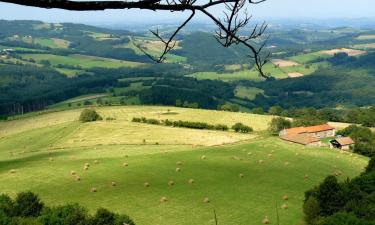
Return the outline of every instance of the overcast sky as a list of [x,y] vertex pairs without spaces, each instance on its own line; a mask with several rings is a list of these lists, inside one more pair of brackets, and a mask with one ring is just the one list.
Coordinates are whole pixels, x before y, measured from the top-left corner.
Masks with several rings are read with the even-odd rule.
[[[251,11],[255,18],[264,19],[301,19],[299,18],[312,19],[343,18],[375,18],[375,0],[270,0],[257,6],[253,6]],[[15,19],[32,20],[41,20],[51,22],[81,22],[85,23],[106,22],[133,22],[137,21],[146,22],[159,22],[163,21],[168,22],[168,19],[175,18],[184,18],[185,14],[175,13],[156,13],[151,11],[129,10],[109,10],[102,12],[72,12],[52,9],[48,10],[14,5],[5,3],[0,3],[0,19],[4,19],[11,20]],[[199,17],[199,20],[203,20],[204,17]]]

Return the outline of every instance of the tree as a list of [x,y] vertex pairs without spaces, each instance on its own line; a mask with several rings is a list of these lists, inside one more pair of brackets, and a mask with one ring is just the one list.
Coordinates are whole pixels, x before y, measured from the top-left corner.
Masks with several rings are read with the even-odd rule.
[[303,206],[303,210],[305,215],[305,220],[307,223],[308,224],[313,224],[314,221],[319,217],[320,209],[319,204],[315,197],[311,196],[310,196]]
[[271,115],[281,115],[281,114],[283,110],[280,106],[273,106],[269,108],[268,113]]
[[82,111],[79,119],[82,122],[91,122],[99,120],[102,120],[102,117],[94,110],[90,109],[86,109]]
[[232,126],[232,128],[235,132],[248,133],[253,131],[253,128],[252,128],[241,123],[236,123],[236,124]]
[[44,205],[40,200],[38,196],[31,192],[20,192],[15,199],[14,212],[16,216],[25,217],[35,217],[39,216],[44,206]]
[[82,225],[86,222],[88,217],[86,209],[82,207],[77,204],[67,204],[69,205],[58,206],[53,208],[49,208],[43,211],[42,215],[40,217],[40,221],[44,224],[54,224],[75,225]]
[[[146,55],[156,62],[160,63],[166,61],[166,56],[176,45],[175,38],[186,25],[199,13],[208,17],[212,22],[216,24],[217,28],[214,36],[223,47],[229,47],[235,45],[242,45],[249,49],[251,59],[255,64],[255,68],[259,73],[259,75],[265,78],[270,78],[263,70],[263,67],[268,61],[270,54],[261,54],[266,45],[266,41],[261,39],[267,27],[266,23],[254,26],[246,36],[243,30],[250,24],[251,18],[247,9],[250,5],[260,4],[267,0],[205,0],[201,1],[193,0],[179,0],[175,1],[159,0],[112,1],[99,0],[83,1],[59,0],[40,0],[36,1],[24,0],[0,0],[0,2],[3,2],[35,7],[46,8],[55,8],[76,11],[93,11],[111,9],[142,9],[158,11],[182,12],[189,11],[191,15],[166,39],[158,30],[150,32],[164,44],[161,55],[157,56],[152,55],[142,48],[140,48]],[[212,13],[211,9],[220,6],[224,6],[224,18],[220,18],[216,13]],[[261,44],[254,44],[254,42],[261,40]]]
[[317,199],[321,210],[320,214],[324,216],[328,216],[332,215],[340,210],[343,206],[345,202],[345,196],[343,195],[343,191],[335,176],[328,176],[320,186],[317,192]]
[[278,118],[273,118],[270,123],[269,127],[269,131],[273,134],[277,134],[282,130],[291,128],[292,124],[291,121],[290,121],[286,119],[281,117],[276,117]]

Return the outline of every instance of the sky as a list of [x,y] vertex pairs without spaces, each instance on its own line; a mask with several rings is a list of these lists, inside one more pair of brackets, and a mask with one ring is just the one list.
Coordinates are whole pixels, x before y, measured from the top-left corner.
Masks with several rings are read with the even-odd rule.
[[[309,19],[318,20],[344,18],[375,18],[375,0],[268,0],[264,3],[250,7],[250,11],[255,18],[262,19]],[[48,22],[69,22],[92,23],[108,23],[112,22],[121,23],[133,23],[138,22],[147,23],[168,22],[175,18],[183,20],[188,14],[180,13],[161,13],[145,10],[110,10],[95,12],[74,12],[52,9],[41,9],[14,5],[6,3],[0,3],[0,19],[15,20],[40,20]],[[199,15],[196,20],[205,21],[203,15]],[[215,11],[220,12],[221,8],[216,8]]]

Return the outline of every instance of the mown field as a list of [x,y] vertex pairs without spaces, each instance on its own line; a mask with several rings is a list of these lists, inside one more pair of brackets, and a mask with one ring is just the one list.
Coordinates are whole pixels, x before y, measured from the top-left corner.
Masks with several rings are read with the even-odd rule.
[[[303,224],[302,204],[304,191],[319,183],[326,175],[338,172],[342,173],[341,179],[358,175],[367,163],[367,159],[355,155],[345,154],[322,148],[305,148],[280,141],[276,138],[262,135],[271,117],[247,114],[165,107],[135,107],[105,107],[96,109],[104,118],[112,116],[116,120],[88,123],[84,124],[76,121],[81,110],[64,111],[0,123],[0,191],[14,196],[18,191],[29,190],[36,192],[48,205],[55,205],[67,202],[78,202],[88,207],[91,212],[100,207],[105,207],[115,211],[128,213],[139,225],[167,225],[215,224],[213,210],[217,213],[219,224],[233,225],[261,224],[263,217],[268,216],[272,224],[276,224],[276,205],[287,204],[289,209],[279,209],[280,221],[281,225]],[[251,126],[261,133],[248,134],[175,128],[143,124],[135,124],[129,121],[134,116],[144,116],[148,118],[199,121],[211,123],[222,123],[230,125],[235,122],[242,122]],[[282,200],[282,195],[288,195],[289,200]],[[86,163],[90,165],[89,170],[83,170]],[[91,188],[98,188],[96,193],[90,192]],[[167,202],[160,202],[161,197],[166,197]],[[80,181],[76,181],[76,176],[81,177]],[[74,171],[76,175],[70,175]]]

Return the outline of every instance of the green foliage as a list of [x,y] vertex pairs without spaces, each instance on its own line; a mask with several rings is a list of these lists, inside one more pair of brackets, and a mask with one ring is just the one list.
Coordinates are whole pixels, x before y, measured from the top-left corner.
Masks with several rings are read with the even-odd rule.
[[236,123],[236,124],[232,126],[232,128],[235,132],[248,133],[253,132],[253,128],[250,127],[241,123]]
[[305,193],[305,200],[304,207],[305,219],[308,224],[315,225],[339,225],[374,224],[375,218],[375,175],[374,158],[372,158],[365,172],[358,177],[341,183],[337,181],[336,177],[332,176],[328,176],[320,186],[313,188]]
[[59,206],[52,208],[46,208],[42,213],[39,219],[43,225],[60,225],[58,224],[67,225],[84,225],[88,218],[87,211],[86,209],[82,207],[77,204],[66,204],[68,205]]
[[305,220],[307,223],[308,224],[312,224],[319,218],[320,214],[320,207],[318,202],[315,197],[311,196],[307,199],[307,200],[303,206],[303,211],[305,215]]
[[271,115],[276,115],[280,116],[283,110],[283,108],[279,106],[273,106],[269,108],[268,113]]
[[354,148],[354,152],[367,156],[371,157],[375,155],[375,133],[372,132],[369,128],[361,127],[354,125],[352,125],[338,132],[338,134],[351,137],[355,142]]
[[44,206],[44,203],[42,203],[38,196],[31,192],[22,192],[17,195],[17,196],[15,200],[14,208],[14,212],[16,216],[23,217],[35,217],[39,216]]
[[253,108],[251,111],[252,113],[262,115],[264,114],[264,109],[261,107],[255,107],[257,108]]
[[125,224],[132,225],[136,225],[127,215],[114,213],[102,208],[98,209],[94,216],[89,215],[87,209],[77,204],[68,204],[51,208],[45,207],[43,202],[41,202],[37,195],[36,195],[31,192],[19,192],[14,202],[8,195],[0,195],[0,225],[121,225]]
[[102,120],[102,118],[95,110],[91,109],[84,109],[81,113],[79,120],[82,122],[91,122],[95,121]]
[[280,117],[275,117],[277,118],[273,118],[269,126],[269,130],[272,134],[277,135],[278,135],[280,131],[284,129],[288,129],[291,128],[292,124],[291,121],[288,120],[284,118]]
[[234,112],[238,112],[240,109],[239,105],[231,103],[226,103],[224,104],[220,106],[219,105],[219,110]]

